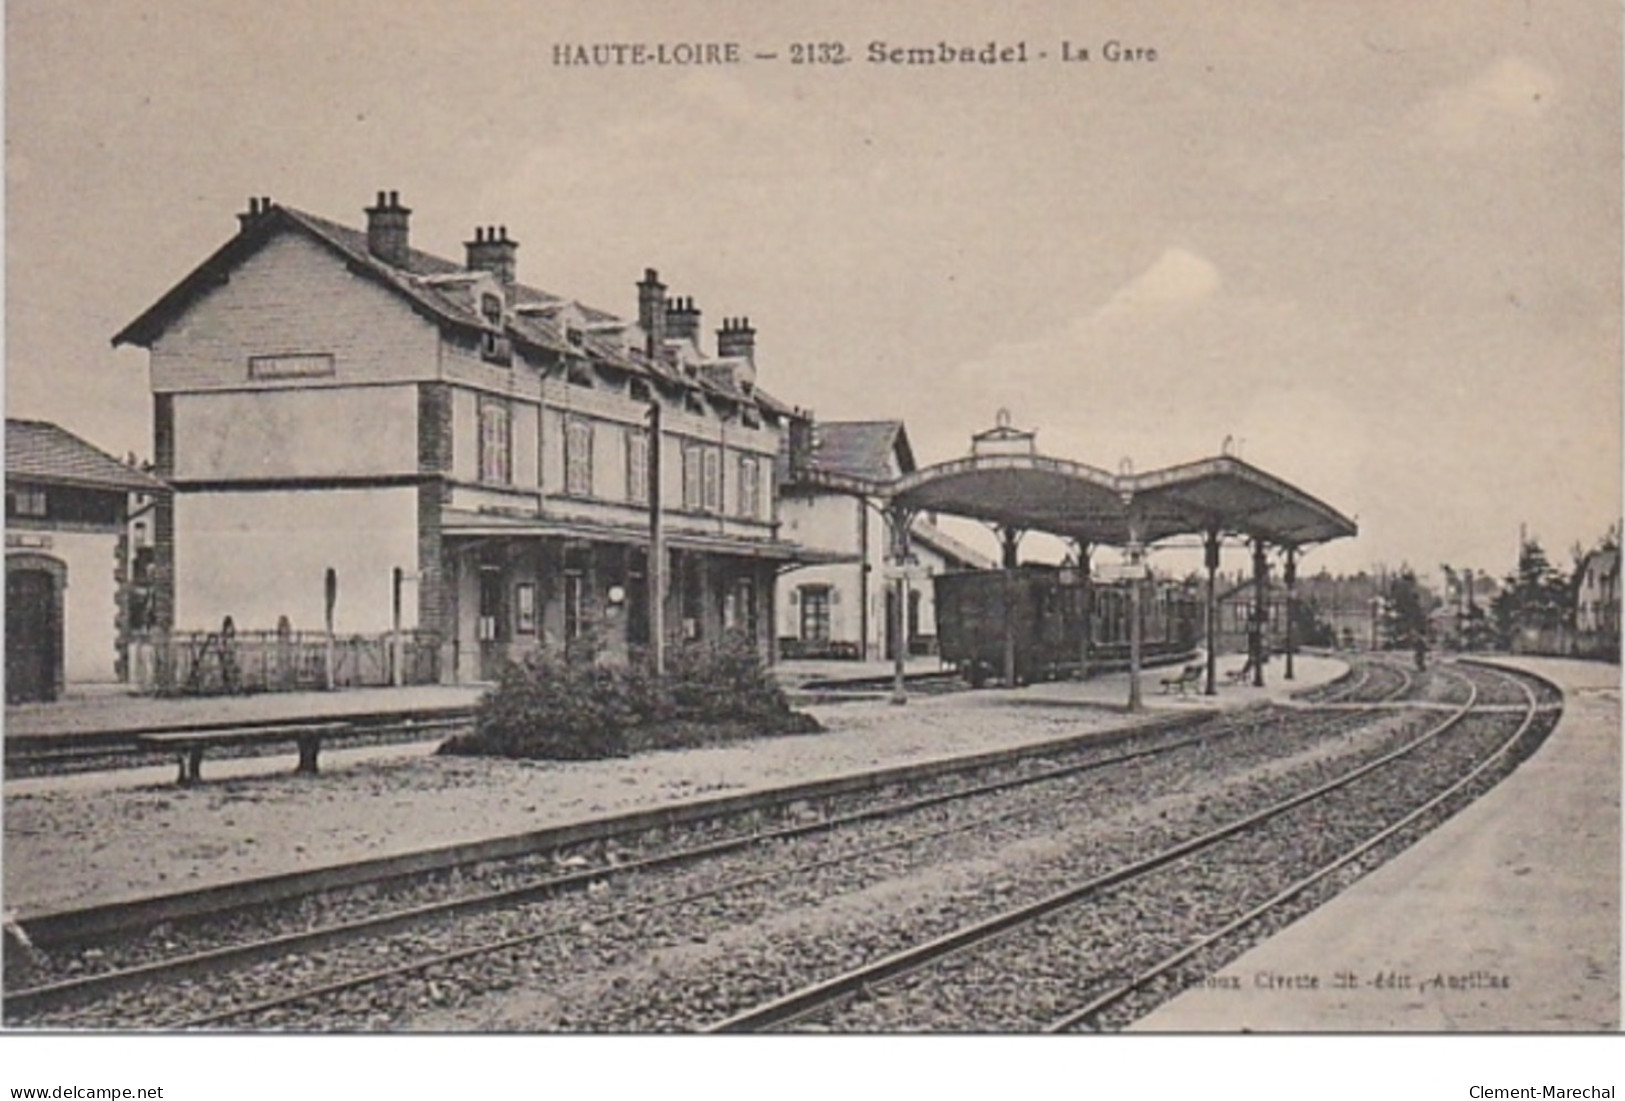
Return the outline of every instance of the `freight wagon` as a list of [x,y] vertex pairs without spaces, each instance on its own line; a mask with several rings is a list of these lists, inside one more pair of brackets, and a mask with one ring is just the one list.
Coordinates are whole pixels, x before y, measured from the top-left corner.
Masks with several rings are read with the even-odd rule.
[[[944,662],[954,665],[975,686],[1004,676],[1007,657],[1013,660],[1016,684],[1076,676],[1083,658],[1085,623],[1089,628],[1088,665],[1090,673],[1126,668],[1129,661],[1131,592],[1126,584],[1084,586],[1074,571],[1029,563],[1015,569],[969,571],[941,574],[933,578],[940,654]],[[1190,659],[1201,628],[1202,601],[1194,590],[1168,581],[1150,581],[1142,593],[1142,664],[1147,666]]]

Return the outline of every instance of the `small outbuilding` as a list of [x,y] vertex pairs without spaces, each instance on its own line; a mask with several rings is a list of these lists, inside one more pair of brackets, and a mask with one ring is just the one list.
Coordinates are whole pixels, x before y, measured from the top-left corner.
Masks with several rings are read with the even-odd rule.
[[117,459],[53,423],[7,418],[5,436],[6,702],[54,701],[69,683],[115,682],[123,678],[137,608],[139,549],[146,540],[139,515],[153,499],[167,492],[165,484],[135,465]]

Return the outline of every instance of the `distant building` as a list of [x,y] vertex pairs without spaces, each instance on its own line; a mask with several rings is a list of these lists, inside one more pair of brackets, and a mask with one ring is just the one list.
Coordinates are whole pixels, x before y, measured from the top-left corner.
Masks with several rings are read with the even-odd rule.
[[1620,556],[1618,547],[1606,547],[1588,553],[1578,566],[1575,577],[1574,642],[1575,652],[1583,656],[1602,657],[1618,661],[1620,656],[1620,597],[1619,586]]
[[[1313,641],[1303,636],[1311,617],[1328,631],[1331,644],[1340,649],[1373,649],[1390,645],[1383,628],[1381,596],[1384,578],[1362,572],[1350,576],[1334,575],[1324,569],[1311,576],[1298,576],[1293,597],[1299,608],[1294,646],[1311,645]],[[1244,652],[1247,644],[1248,627],[1255,609],[1255,586],[1250,574],[1242,573],[1218,578],[1219,619],[1216,630],[1218,652]],[[1266,642],[1271,649],[1280,650],[1286,646],[1286,593],[1277,564],[1272,563],[1266,590]]]
[[68,684],[118,682],[126,671],[131,634],[138,624],[144,558],[138,552],[141,528],[132,540],[132,518],[150,502],[168,497],[164,484],[142,470],[116,459],[53,423],[6,419],[6,635],[6,690],[8,703],[55,700]]
[[[476,228],[460,264],[419,250],[409,241],[410,212],[393,192],[379,194],[360,230],[265,200],[252,199],[236,234],[113,339],[150,349],[157,468],[176,493],[155,511],[158,624],[168,629],[211,630],[233,616],[237,630],[323,629],[329,571],[336,582],[335,631],[408,636],[411,680],[477,681],[496,677],[506,662],[541,647],[622,657],[650,640],[649,571],[651,476],[658,465],[667,558],[663,619],[669,641],[739,635],[771,654],[774,578],[801,550],[779,536],[774,477],[783,434],[801,415],[757,386],[756,332],[745,318],[724,319],[713,354],[702,349],[701,314],[691,299],[670,298],[653,269],[638,283],[635,321],[524,284],[516,278],[517,244],[502,226]],[[653,408],[661,415],[659,438],[650,438]]]
[[[780,516],[786,538],[848,559],[840,563],[803,566],[779,575],[779,649],[784,656],[889,659],[895,655],[895,589],[886,576],[891,557],[891,537],[880,494],[881,487],[917,468],[903,421],[813,422],[790,438],[782,458]],[[993,562],[920,517],[910,527],[910,576],[904,625],[909,655],[931,655],[937,651],[932,576],[951,570],[991,568]]]

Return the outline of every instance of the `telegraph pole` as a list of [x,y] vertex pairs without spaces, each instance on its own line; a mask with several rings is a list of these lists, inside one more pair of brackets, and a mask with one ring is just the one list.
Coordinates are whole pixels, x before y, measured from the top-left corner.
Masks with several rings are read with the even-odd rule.
[[655,676],[663,676],[665,671],[664,585],[665,565],[661,485],[662,409],[657,395],[651,400],[647,416],[649,423],[649,437],[647,451],[648,500],[650,541],[646,574],[648,613],[647,619],[650,635],[650,653]]

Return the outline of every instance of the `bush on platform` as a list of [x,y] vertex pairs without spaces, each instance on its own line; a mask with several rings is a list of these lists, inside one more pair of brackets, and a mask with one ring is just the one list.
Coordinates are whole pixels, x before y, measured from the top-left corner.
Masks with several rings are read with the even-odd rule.
[[627,665],[602,664],[591,658],[539,653],[508,666],[499,683],[477,704],[474,731],[448,739],[439,753],[570,760],[597,759],[650,750],[723,743],[755,737],[816,732],[822,729],[813,717],[791,709],[787,699],[753,649],[740,641],[729,640],[720,644],[683,646],[669,654],[666,676],[657,678],[646,654],[636,654]]

